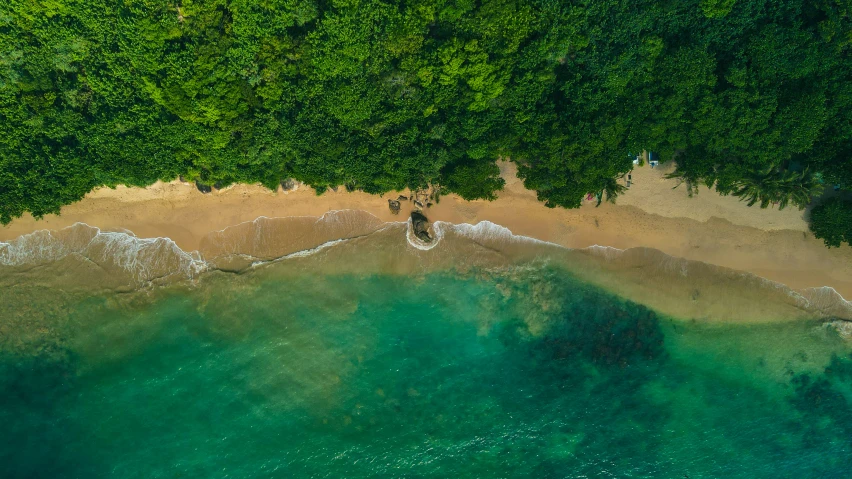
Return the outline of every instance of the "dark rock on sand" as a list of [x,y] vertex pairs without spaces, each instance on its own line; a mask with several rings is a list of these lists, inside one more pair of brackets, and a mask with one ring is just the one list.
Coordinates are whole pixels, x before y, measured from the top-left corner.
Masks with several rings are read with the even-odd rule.
[[282,187],[283,191],[290,191],[296,188],[296,182],[293,178],[289,178],[284,180],[283,179],[280,183],[281,187]]
[[201,182],[196,181],[196,186],[198,190],[202,193],[206,194],[211,192],[212,190],[211,186],[205,184],[199,183]]
[[414,200],[414,203],[417,207],[422,208],[425,206],[419,201],[417,200]]
[[429,228],[429,223],[427,218],[420,212],[414,211],[411,215],[411,220],[414,233],[417,238],[424,242],[428,243],[432,241],[432,239],[428,232]]
[[409,199],[408,197],[403,195],[399,195],[397,199],[399,201],[407,201]]
[[399,201],[390,199],[388,199],[388,204],[389,208],[393,215],[394,214],[398,214],[400,210],[401,205]]

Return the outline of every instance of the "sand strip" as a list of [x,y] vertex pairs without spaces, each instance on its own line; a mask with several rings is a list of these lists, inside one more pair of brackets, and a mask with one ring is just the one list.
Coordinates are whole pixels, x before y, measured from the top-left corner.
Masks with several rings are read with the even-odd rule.
[[[624,249],[642,246],[655,248],[671,255],[750,272],[797,289],[830,285],[847,298],[852,298],[852,247],[828,249],[809,233],[801,211],[791,208],[785,210],[750,208],[734,197],[723,197],[705,188],[689,199],[684,188],[672,189],[676,182],[662,178],[666,171],[645,166],[632,171],[631,189],[614,204],[594,205],[596,201],[586,201],[582,208],[571,210],[546,208],[517,180],[512,163],[500,163],[508,185],[496,201],[465,201],[453,195],[446,196],[425,211],[430,219],[459,223],[475,223],[486,220],[505,226],[513,232],[574,248],[603,245]],[[128,230],[140,237],[170,237],[185,251],[198,250],[201,240],[209,233],[261,217],[318,216],[333,210],[356,209],[367,211],[385,221],[404,221],[414,204],[403,200],[400,215],[390,213],[388,201],[408,192],[387,194],[381,197],[358,192],[329,191],[318,197],[312,189],[303,186],[291,192],[273,192],[256,185],[241,185],[203,195],[192,184],[156,183],[148,188],[104,188],[93,191],[81,201],[63,208],[61,215],[50,215],[39,221],[25,216],[0,229],[0,242],[40,229],[59,229],[81,222],[107,230]]]

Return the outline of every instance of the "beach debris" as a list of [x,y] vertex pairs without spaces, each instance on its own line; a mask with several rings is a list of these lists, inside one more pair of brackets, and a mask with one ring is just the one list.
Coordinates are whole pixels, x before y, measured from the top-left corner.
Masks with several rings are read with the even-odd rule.
[[401,205],[400,201],[396,200],[388,199],[388,205],[390,210],[392,214],[399,214]]
[[198,181],[195,182],[196,187],[201,193],[206,194],[211,193],[212,189],[210,185],[203,184]]
[[430,224],[427,218],[421,213],[417,211],[413,211],[411,214],[411,221],[414,234],[417,238],[426,243],[432,243],[432,238],[429,233]]
[[295,180],[291,178],[289,178],[281,181],[280,183],[282,190],[286,192],[288,191],[295,190],[297,186],[297,184]]

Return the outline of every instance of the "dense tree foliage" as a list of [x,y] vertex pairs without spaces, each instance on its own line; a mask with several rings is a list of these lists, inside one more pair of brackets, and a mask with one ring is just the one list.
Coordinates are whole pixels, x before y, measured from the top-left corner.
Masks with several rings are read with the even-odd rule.
[[852,201],[842,199],[837,197],[833,197],[815,206],[811,212],[811,221],[810,228],[816,237],[824,240],[825,244],[829,247],[839,247],[843,242],[852,245]]
[[503,185],[493,161],[503,155],[519,163],[522,179],[550,206],[577,207],[586,193],[612,198],[622,189],[615,180],[632,168],[628,153],[649,149],[677,162],[677,174],[691,184],[706,183],[755,203],[806,204],[822,182],[852,187],[852,64],[849,53],[852,36],[850,0],[638,0],[632,1],[474,0],[215,0],[199,1],[7,0],[0,8],[0,221],[6,223],[26,210],[40,216],[78,199],[96,185],[142,185],[183,175],[203,183],[259,182],[272,188],[283,178],[294,177],[322,191],[337,184],[374,193],[435,183],[466,198],[490,198]]

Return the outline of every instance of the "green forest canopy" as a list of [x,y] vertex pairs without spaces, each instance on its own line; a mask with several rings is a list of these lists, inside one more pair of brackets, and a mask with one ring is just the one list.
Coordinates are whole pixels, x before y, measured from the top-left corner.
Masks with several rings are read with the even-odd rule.
[[259,182],[270,187],[291,176],[321,191],[338,184],[372,193],[437,184],[466,198],[489,197],[502,186],[494,160],[502,155],[518,163],[522,179],[549,206],[577,207],[586,193],[618,194],[617,179],[633,166],[627,153],[648,149],[677,162],[676,174],[690,186],[702,183],[760,204],[785,198],[800,207],[821,184],[852,186],[852,24],[850,0],[582,0],[420,0],[393,2],[370,0],[216,0],[170,3],[158,0],[6,0],[0,8],[0,222],[7,223],[27,210],[37,216],[55,212],[99,185],[145,185],[182,176],[205,183]]

